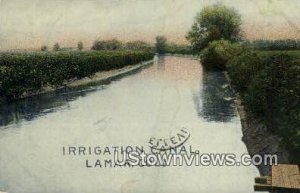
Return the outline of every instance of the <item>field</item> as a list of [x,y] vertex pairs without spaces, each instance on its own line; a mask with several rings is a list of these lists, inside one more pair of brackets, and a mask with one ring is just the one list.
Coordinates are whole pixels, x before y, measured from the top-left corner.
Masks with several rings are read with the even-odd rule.
[[101,71],[109,70],[126,66],[149,60],[153,57],[153,53],[149,52],[131,51],[62,51],[58,52],[41,52],[19,53],[2,53],[0,56],[0,96],[12,99],[20,98],[25,93],[30,93],[35,92],[46,86],[55,87],[61,86],[65,81],[74,78],[80,78],[92,75],[96,72]]

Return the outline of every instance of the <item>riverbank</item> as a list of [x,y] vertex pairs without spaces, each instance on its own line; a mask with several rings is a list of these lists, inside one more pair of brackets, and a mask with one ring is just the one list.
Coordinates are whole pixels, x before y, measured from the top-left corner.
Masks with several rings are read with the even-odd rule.
[[[122,68],[114,69],[106,71],[103,71],[97,72],[93,75],[82,78],[76,78],[70,79],[67,81],[65,81],[63,85],[58,87],[43,87],[39,90],[35,92],[27,92],[23,93],[21,97],[18,99],[21,99],[29,97],[48,93],[58,91],[56,90],[69,89],[75,89],[79,87],[88,85],[92,84],[96,84],[100,82],[112,80],[112,79],[117,78],[136,71],[148,66],[149,65],[153,64],[153,60],[150,60],[143,62],[133,65],[126,66]],[[0,97],[0,103],[6,101],[6,97]]]
[[[259,120],[247,114],[242,103],[240,95],[236,92],[236,99],[234,100],[240,117],[242,128],[243,135],[242,139],[246,146],[250,155],[252,156],[256,154],[266,155],[269,154],[273,154],[277,155],[278,163],[290,163],[289,158],[290,156],[288,150],[284,148],[281,144],[282,138],[276,135],[271,133],[263,123]],[[261,176],[265,176],[270,175],[271,170],[271,166],[262,164],[262,165],[257,166],[261,175]],[[231,86],[231,80],[227,72],[224,72],[226,78]]]
[[104,71],[98,72],[91,76],[80,79],[76,79],[70,80],[67,82],[63,88],[67,87],[68,88],[73,89],[81,86],[85,86],[91,84],[95,84],[99,82],[111,80],[135,71],[139,70],[144,67],[146,67],[149,65],[153,64],[154,60],[149,60],[138,64],[124,67],[119,69],[115,69],[108,71]]

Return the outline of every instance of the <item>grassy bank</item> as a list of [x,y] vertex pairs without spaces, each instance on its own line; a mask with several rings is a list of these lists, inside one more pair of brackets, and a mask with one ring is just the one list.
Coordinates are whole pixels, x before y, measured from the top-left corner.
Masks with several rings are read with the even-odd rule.
[[236,43],[233,44],[228,41],[223,40],[211,42],[202,52],[200,56],[204,67],[210,70],[226,70],[230,77],[232,85],[240,95],[247,114],[258,119],[267,127],[269,131],[281,137],[282,138],[281,145],[285,146],[290,152],[292,161],[296,163],[300,163],[300,59],[300,51],[264,51],[254,50]]
[[144,61],[149,60],[153,57],[153,53],[149,52],[129,51],[70,51],[68,52],[43,52],[21,53],[4,53],[0,55],[0,95],[10,99],[15,99],[20,97],[26,93],[36,92],[44,87],[58,87],[64,84],[65,81],[74,78],[80,78],[92,75],[96,72],[109,70],[123,67],[129,65],[135,64]]

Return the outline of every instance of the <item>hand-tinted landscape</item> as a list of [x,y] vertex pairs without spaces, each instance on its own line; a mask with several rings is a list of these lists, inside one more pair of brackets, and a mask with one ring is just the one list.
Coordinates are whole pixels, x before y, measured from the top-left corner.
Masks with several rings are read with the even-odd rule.
[[[84,192],[95,193],[103,192],[122,193],[194,192],[233,193],[262,191],[277,192],[300,192],[300,33],[300,2],[296,0],[210,0],[91,0],[87,1],[69,0],[11,0],[0,0],[0,191],[11,193],[80,193]],[[165,159],[159,163],[161,156],[179,156],[172,165]],[[123,162],[119,162],[119,156],[124,157]]]

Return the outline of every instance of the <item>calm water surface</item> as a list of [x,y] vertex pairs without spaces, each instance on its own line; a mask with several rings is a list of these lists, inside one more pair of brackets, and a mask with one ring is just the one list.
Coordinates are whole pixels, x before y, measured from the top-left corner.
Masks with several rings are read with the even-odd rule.
[[105,147],[134,145],[148,147],[148,142],[151,137],[160,138],[167,138],[172,136],[182,127],[186,127],[191,136],[184,145],[199,150],[204,153],[234,153],[238,157],[248,151],[241,140],[242,134],[240,121],[233,101],[233,95],[222,73],[216,72],[203,72],[199,61],[188,58],[168,56],[155,59],[155,63],[151,66],[133,74],[114,81],[70,91],[65,91],[31,98],[0,107],[0,191],[6,191],[12,193],[121,193],[190,193],[194,192],[217,193],[248,193],[253,192],[253,178],[259,175],[257,169],[253,166],[192,166],[150,167],[118,167],[86,168],[86,159],[91,165],[98,159],[102,160],[102,155],[63,155],[62,147],[76,146],[95,147]]

